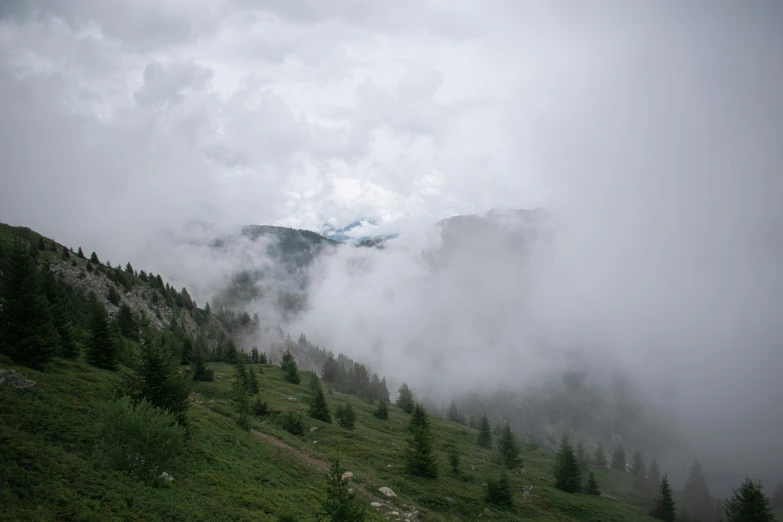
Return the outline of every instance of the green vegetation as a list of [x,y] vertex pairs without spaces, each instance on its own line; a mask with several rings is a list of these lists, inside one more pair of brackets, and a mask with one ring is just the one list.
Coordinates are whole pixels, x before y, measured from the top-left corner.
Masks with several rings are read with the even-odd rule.
[[487,416],[484,414],[480,422],[478,435],[477,440],[478,445],[485,448],[492,448],[492,436],[490,424]]
[[653,501],[653,505],[650,509],[650,515],[657,519],[667,522],[674,522],[676,515],[676,511],[672,494],[672,491],[669,485],[667,476],[664,475],[660,484],[658,494]]
[[726,522],[774,522],[776,518],[771,509],[769,499],[763,492],[761,482],[755,483],[751,479],[746,479],[739,489],[733,491],[733,496],[725,501],[725,512]]
[[361,522],[367,519],[367,506],[349,487],[349,480],[343,476],[345,470],[341,468],[338,454],[334,460],[327,474],[327,490],[316,520],[335,522]]
[[557,451],[555,459],[556,461],[554,470],[555,482],[555,487],[567,493],[577,493],[581,491],[582,487],[582,471],[573,449],[568,438],[564,436]]
[[413,394],[407,383],[403,383],[398,392],[398,397],[396,401],[396,405],[400,408],[406,413],[412,413],[414,406],[414,401]]
[[520,448],[515,436],[511,430],[509,423],[506,421],[502,430],[500,440],[498,446],[499,455],[501,462],[506,468],[513,469],[518,467],[522,464],[522,460],[520,456]]

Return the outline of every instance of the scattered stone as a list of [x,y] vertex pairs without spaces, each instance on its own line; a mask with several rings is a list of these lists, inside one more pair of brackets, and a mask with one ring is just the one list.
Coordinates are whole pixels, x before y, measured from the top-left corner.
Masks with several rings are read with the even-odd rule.
[[318,429],[318,427],[313,427],[309,430],[311,433],[317,431]]
[[347,471],[342,474],[342,479],[344,480],[348,480],[352,478],[353,477],[353,473],[349,471]]
[[372,502],[371,505],[370,503],[371,507],[377,508],[376,509],[381,507],[382,505],[381,503],[376,501],[377,502]]
[[209,402],[210,404],[214,404],[215,402],[215,400],[210,400]]
[[292,396],[293,397],[288,397],[288,401],[292,402],[296,402],[297,400],[297,398]]
[[523,486],[523,497],[529,497],[532,493],[533,490],[533,486],[532,485],[530,486]]
[[390,516],[399,516],[399,513],[396,511],[392,511],[387,514]]
[[447,496],[447,497],[444,498],[449,502],[452,503],[454,502],[453,498]]
[[395,498],[398,496],[391,489],[385,486],[378,489],[379,493],[380,492],[385,496],[391,498]]
[[386,465],[386,468],[390,468],[394,467],[390,464]]
[[5,385],[14,388],[23,388],[35,386],[36,381],[26,379],[23,375],[18,373],[13,370],[8,370],[0,369],[0,385]]
[[162,472],[161,476],[160,474],[160,478],[162,478],[169,482],[175,481],[174,480],[174,478],[172,476],[165,472]]
[[605,493],[601,493],[601,497],[616,501],[618,500],[616,497],[609,495]]
[[471,471],[475,471],[476,467],[475,469],[475,465],[471,465]]
[[318,441],[316,440],[312,442],[314,443],[312,444],[317,444]]
[[354,491],[354,489],[352,488],[348,488],[348,492],[351,493],[355,492]]
[[483,517],[481,516],[488,517],[492,517],[496,515],[488,508],[484,508],[481,514],[479,514],[479,517]]

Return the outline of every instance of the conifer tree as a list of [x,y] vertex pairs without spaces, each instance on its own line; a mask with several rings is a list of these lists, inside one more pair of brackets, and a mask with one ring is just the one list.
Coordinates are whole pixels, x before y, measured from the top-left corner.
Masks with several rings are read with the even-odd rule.
[[79,354],[79,348],[75,340],[75,336],[71,312],[67,302],[63,286],[60,280],[56,278],[53,271],[48,267],[44,267],[42,272],[43,284],[51,315],[53,324],[59,337],[60,345],[60,355],[67,358],[76,358]]
[[731,498],[726,500],[724,506],[724,511],[727,522],[774,522],[776,518],[771,509],[769,499],[763,492],[763,488],[761,482],[755,483],[747,478],[738,490],[733,490],[733,494]]
[[387,404],[383,398],[380,398],[378,406],[373,415],[377,418],[383,420],[387,420],[389,416]]
[[43,287],[43,277],[35,262],[34,249],[24,240],[16,239],[9,257],[4,264],[2,277],[0,283],[0,351],[19,363],[34,367],[40,367],[60,352],[60,340]]
[[232,384],[232,397],[235,403],[238,416],[237,423],[241,428],[246,429],[249,427],[249,423],[250,403],[247,391],[247,375],[242,364],[238,363],[235,367],[235,378]]
[[310,377],[308,386],[311,392],[315,393],[315,392],[319,386],[320,388],[320,382],[316,374],[314,372]]
[[488,418],[486,414],[484,414],[480,422],[479,428],[478,441],[478,445],[485,448],[492,448],[492,436],[490,424]]
[[132,275],[134,274],[134,270],[130,262],[128,262],[125,267],[125,269],[124,269],[126,273]]
[[447,419],[460,424],[464,424],[464,418],[453,400],[447,413]]
[[556,462],[554,471],[555,479],[555,487],[563,491],[570,493],[577,493],[581,491],[582,483],[582,472],[573,449],[567,436],[563,436],[556,455]]
[[238,360],[235,364],[235,380],[240,382],[244,388],[246,394],[249,393],[249,378],[246,367],[242,361]]
[[90,258],[90,262],[93,264],[99,265],[100,263],[99,259],[96,253],[93,251],[91,254]]
[[238,350],[233,338],[229,338],[229,339],[223,351],[223,359],[225,363],[232,364],[236,364],[238,357]]
[[339,364],[332,353],[330,352],[327,357],[322,366],[321,371],[322,379],[327,382],[337,382],[337,377],[339,373]]
[[599,442],[595,453],[594,458],[595,465],[601,467],[605,467],[607,463],[607,458],[606,454],[603,449],[601,442]]
[[429,421],[427,413],[425,408],[416,402],[413,410],[412,415],[410,419],[408,427],[409,431],[413,432],[417,429],[422,428],[429,428]]
[[285,381],[295,384],[300,384],[300,377],[298,371],[298,366],[289,348],[282,354],[281,367]]
[[516,468],[520,466],[522,461],[520,454],[520,448],[515,436],[511,430],[509,423],[506,421],[502,430],[498,445],[498,449],[501,461],[504,466],[510,469]]
[[77,253],[77,257],[81,259],[84,259],[85,257],[83,253],[82,249],[79,245]]
[[587,469],[587,459],[583,443],[581,439],[577,442],[576,451],[576,458],[580,465],[583,469]]
[[626,467],[626,459],[625,452],[622,446],[618,446],[613,453],[612,458],[612,468],[620,470],[625,471]]
[[139,342],[140,338],[138,324],[131,309],[127,303],[123,303],[120,307],[117,316],[117,326],[122,336],[135,342]]
[[658,492],[658,494],[654,500],[652,506],[649,511],[650,516],[666,522],[674,522],[676,514],[675,513],[675,507],[671,489],[669,485],[667,476],[664,474]]
[[268,364],[268,358],[266,353],[264,352],[260,352],[259,355],[259,364]]
[[63,247],[61,251],[61,260],[66,261],[70,258],[70,254],[68,248],[64,247]]
[[452,470],[456,475],[460,475],[460,458],[458,450],[456,445],[449,445],[449,462]]
[[590,472],[588,478],[586,485],[585,492],[589,495],[593,495],[600,496],[601,492],[598,485],[593,472]]
[[251,360],[253,364],[258,364],[259,362],[259,353],[257,347],[258,346],[253,346],[251,350]]
[[113,284],[109,284],[109,288],[107,296],[108,301],[114,305],[119,307],[121,297],[115,286]]
[[331,424],[332,420],[321,384],[316,381],[317,385],[315,390],[315,394],[311,403],[309,411],[309,415],[314,418]]
[[509,507],[513,507],[513,497],[511,487],[505,472],[502,470],[496,478],[487,478],[485,489],[484,500],[490,503]]
[[407,383],[403,383],[399,389],[399,393],[396,401],[396,405],[402,409],[406,413],[411,413],[414,408],[414,403],[413,394]]
[[255,395],[259,392],[259,384],[254,370],[252,366],[249,366],[247,372],[247,387],[248,393]]
[[38,249],[41,251],[45,251],[46,249],[46,247],[42,236],[39,236]]
[[92,263],[87,263],[86,267],[86,271],[90,273],[93,273],[94,269],[93,268]]
[[637,450],[634,454],[633,459],[631,470],[633,474],[638,477],[645,477],[646,469],[641,451]]
[[714,502],[707,486],[705,477],[700,463],[697,459],[693,464],[684,486],[682,501],[682,514],[684,519],[696,522],[708,521],[712,516],[714,509]]
[[355,426],[356,415],[350,403],[345,405],[340,405],[336,410],[335,415],[338,419],[338,423],[342,428],[346,429],[353,430]]
[[650,464],[650,466],[647,474],[646,485],[646,489],[649,494],[653,494],[657,489],[661,481],[661,475],[659,466],[656,459],[653,459]]
[[316,515],[316,520],[320,522],[362,522],[367,519],[367,510],[364,502],[356,497],[349,487],[349,480],[343,477],[344,471],[340,466],[338,453],[327,473],[327,489],[325,498],[321,502],[321,509]]
[[414,428],[412,436],[408,438],[407,445],[403,455],[406,472],[413,475],[431,478],[437,478],[438,472],[437,462],[434,452],[432,436],[429,427],[424,427],[418,426]]
[[198,381],[214,381],[214,372],[206,366],[206,351],[205,346],[197,345],[193,353],[191,360],[193,364],[193,372],[192,379]]
[[89,336],[86,348],[86,358],[89,363],[100,368],[112,370],[116,370],[119,362],[119,346],[111,333],[108,314],[105,307],[101,302],[94,300]]

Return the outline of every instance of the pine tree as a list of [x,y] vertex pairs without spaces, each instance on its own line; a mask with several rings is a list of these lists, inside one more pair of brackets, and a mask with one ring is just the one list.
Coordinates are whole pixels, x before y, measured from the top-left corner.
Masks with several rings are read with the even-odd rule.
[[409,431],[413,432],[418,429],[422,428],[426,429],[429,428],[429,421],[427,413],[424,407],[417,403],[414,407],[409,423],[408,428]]
[[313,418],[320,420],[327,423],[331,423],[332,420],[323,390],[319,382],[315,390],[315,394],[311,403],[309,411],[309,415]]
[[93,251],[91,254],[90,258],[90,262],[93,264],[99,265],[100,263],[99,259],[96,253]]
[[411,413],[414,408],[414,401],[412,392],[406,383],[403,383],[399,389],[399,393],[396,401],[396,405],[402,409],[406,413]]
[[349,480],[343,477],[344,471],[340,466],[338,453],[327,473],[327,489],[325,498],[321,502],[320,512],[316,514],[316,520],[320,522],[362,522],[367,519],[367,513],[365,503],[356,497],[349,487]]
[[193,372],[192,379],[198,381],[204,381],[206,382],[214,380],[214,372],[206,366],[206,358],[205,347],[198,345],[194,351],[191,360],[193,364]]
[[84,255],[81,247],[78,247],[77,256],[80,259],[84,259],[85,257]]
[[573,449],[568,438],[564,436],[561,441],[560,446],[556,455],[556,462],[554,471],[555,479],[555,487],[569,493],[577,493],[581,491],[582,483],[582,472]]
[[93,303],[93,309],[90,328],[89,337],[86,348],[86,358],[89,363],[100,368],[112,370],[116,370],[119,362],[119,346],[111,333],[108,314],[104,305],[96,300]]
[[338,419],[338,423],[342,428],[346,429],[353,430],[355,426],[356,415],[350,403],[345,405],[340,405],[336,410],[335,415]]
[[600,496],[601,492],[598,485],[593,472],[590,472],[588,478],[585,489],[585,492],[589,495],[593,495]]
[[621,470],[625,471],[626,467],[626,459],[625,452],[622,446],[618,446],[613,453],[612,458],[612,468]]
[[249,392],[249,378],[246,367],[242,361],[238,360],[234,365],[235,369],[235,381],[240,381],[247,395]]
[[235,364],[238,359],[238,350],[233,338],[229,338],[229,339],[223,351],[223,359],[225,363],[231,364]]
[[317,375],[314,373],[310,375],[309,383],[308,386],[311,392],[315,393],[315,392],[320,386],[320,382]]
[[0,351],[19,363],[34,367],[40,367],[60,352],[60,340],[43,287],[43,278],[35,262],[33,254],[34,250],[27,242],[17,238],[14,243],[10,255],[4,264],[2,277],[0,283]]
[[599,441],[594,457],[595,465],[601,467],[605,467],[607,463],[607,457],[602,447],[602,445]]
[[511,487],[505,472],[501,471],[497,478],[487,478],[484,497],[485,501],[492,504],[501,505],[509,507],[513,507],[513,497]]
[[714,509],[714,502],[707,486],[705,477],[701,465],[697,459],[693,464],[684,486],[682,504],[682,514],[684,519],[696,522],[706,522],[711,519]]
[[64,247],[63,247],[61,251],[61,260],[66,261],[70,258],[70,254],[68,248]]
[[583,443],[581,439],[577,442],[576,451],[576,458],[580,465],[583,469],[587,469],[587,459]]
[[650,516],[666,522],[673,522],[675,519],[675,507],[670,486],[669,485],[667,476],[664,475],[660,485],[658,494],[654,500],[652,506],[649,511]]
[[407,445],[403,456],[407,473],[414,475],[431,478],[437,478],[438,474],[437,460],[435,459],[432,437],[429,427],[416,427],[413,431],[412,435],[407,441]]
[[265,352],[260,352],[259,355],[259,364],[268,364],[268,358]]
[[383,420],[387,420],[389,417],[387,405],[382,397],[379,401],[378,407],[373,415],[377,418]]
[[453,400],[447,413],[447,419],[460,424],[464,424],[464,417],[461,413],[457,407],[456,403]]
[[45,251],[46,249],[46,247],[42,236],[39,236],[38,249],[41,251]]
[[109,288],[107,296],[108,301],[115,306],[119,306],[121,297],[115,286],[113,284],[109,284]]
[[253,346],[251,350],[251,360],[253,364],[258,364],[259,362],[259,353],[257,347],[258,346]]
[[71,312],[62,283],[55,276],[53,271],[48,267],[44,267],[42,272],[43,282],[43,286],[49,306],[53,324],[59,337],[60,345],[60,355],[67,358],[74,358],[78,357],[80,350],[75,340],[75,336]]
[[91,263],[87,263],[86,267],[86,271],[90,273],[93,273],[94,270],[92,265]]
[[247,387],[248,393],[253,394],[257,394],[259,391],[259,384],[256,375],[252,366],[249,366],[247,374]]
[[501,461],[506,468],[513,469],[519,467],[521,464],[522,460],[520,456],[520,448],[515,436],[511,430],[509,423],[505,422],[498,445],[498,449]]
[[452,444],[449,447],[449,462],[452,470],[456,475],[460,475],[460,458],[458,450],[456,446]]
[[492,448],[492,436],[490,424],[488,418],[486,414],[484,414],[480,422],[478,438],[478,445],[485,448]]
[[126,273],[132,275],[134,274],[134,270],[130,262],[128,262],[125,267],[125,269],[124,269]]
[[646,469],[641,451],[637,450],[634,454],[633,459],[631,470],[633,474],[638,477],[644,477],[645,475]]
[[771,509],[770,505],[770,501],[763,492],[763,488],[761,482],[755,483],[747,478],[738,490],[733,490],[733,496],[725,501],[724,510],[726,522],[774,522],[776,518]]
[[235,378],[232,384],[232,397],[234,401],[238,416],[237,423],[241,428],[245,429],[249,428],[250,401],[247,391],[247,375],[242,364],[238,363],[235,367]]
[[138,324],[131,309],[127,303],[123,303],[120,308],[117,315],[117,326],[122,336],[135,342],[139,342],[140,338]]
[[285,381],[295,384],[300,384],[300,377],[298,371],[298,367],[293,355],[289,348],[282,354],[281,367]]
[[646,489],[649,494],[653,494],[657,489],[661,481],[661,475],[659,466],[656,459],[653,459],[650,464],[650,466],[647,474],[646,485]]

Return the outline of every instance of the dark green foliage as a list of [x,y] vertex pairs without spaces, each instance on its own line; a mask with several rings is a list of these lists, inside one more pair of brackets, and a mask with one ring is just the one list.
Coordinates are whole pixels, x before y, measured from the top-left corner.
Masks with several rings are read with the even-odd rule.
[[156,481],[167,464],[179,454],[184,446],[185,430],[177,424],[174,415],[154,406],[146,400],[135,402],[128,397],[123,397],[110,404],[104,416],[101,431],[101,446],[102,454],[109,466],[130,476],[149,482]]
[[460,424],[465,424],[464,416],[457,407],[456,403],[453,400],[447,413],[447,419]]
[[247,373],[247,389],[248,393],[253,394],[257,394],[259,391],[259,386],[257,377],[254,370],[252,366],[249,366]]
[[126,274],[132,275],[134,274],[134,270],[130,262],[129,261],[126,265],[124,270]]
[[488,418],[486,414],[484,414],[480,422],[479,427],[479,431],[478,438],[477,442],[479,446],[486,448],[492,448],[492,436],[490,424]]
[[582,483],[582,471],[568,437],[564,436],[562,439],[556,455],[554,474],[555,478],[555,487],[563,491],[570,493],[577,493],[581,491]]
[[80,351],[79,347],[76,343],[73,322],[73,317],[64,287],[60,280],[56,278],[53,271],[48,267],[44,267],[42,272],[43,280],[43,284],[48,302],[53,323],[58,334],[60,343],[60,355],[64,357],[72,359],[78,357]]
[[100,264],[99,258],[95,252],[92,252],[90,258],[90,263],[98,265]]
[[646,490],[649,494],[653,494],[657,489],[661,481],[660,469],[656,459],[653,459],[650,464],[646,479]]
[[587,459],[583,443],[581,439],[577,442],[576,451],[576,458],[580,465],[583,469],[587,469]]
[[406,472],[412,475],[420,476],[430,478],[437,478],[438,474],[437,460],[434,454],[432,435],[428,427],[415,427],[413,434],[407,441],[407,446],[404,452],[403,456]]
[[315,373],[313,373],[310,377],[308,386],[311,392],[314,393],[320,386],[320,381]]
[[496,505],[500,505],[509,507],[513,507],[513,499],[511,487],[507,476],[505,472],[501,471],[497,477],[493,478],[487,478],[484,497],[485,501]]
[[340,371],[341,369],[339,364],[332,353],[330,352],[322,366],[321,370],[321,374],[324,381],[329,382],[339,382]]
[[142,344],[139,360],[134,367],[125,377],[125,383],[128,394],[136,401],[144,399],[150,402],[154,406],[168,411],[174,415],[181,424],[185,424],[185,414],[188,407],[188,399],[191,384],[189,376],[182,370],[179,364],[177,355],[168,347],[159,342],[145,340]]
[[585,489],[586,494],[599,496],[601,493],[593,472],[590,472],[588,478]]
[[644,477],[646,472],[646,468],[643,457],[640,451],[638,449],[634,454],[632,463],[631,467],[631,471],[635,476],[640,477]]
[[93,267],[91,263],[87,263],[86,267],[86,271],[90,273],[93,273],[94,271]]
[[84,259],[85,256],[84,255],[81,247],[78,247],[77,256],[80,259]]
[[264,352],[260,352],[259,355],[259,359],[258,363],[261,364],[268,364],[268,358],[266,353]]
[[611,466],[614,469],[625,471],[626,467],[626,457],[625,452],[622,446],[618,446],[613,453]]
[[281,361],[281,367],[283,374],[285,380],[293,384],[300,384],[300,377],[298,371],[298,366],[290,349],[283,353]]
[[258,416],[263,416],[269,414],[269,409],[268,405],[266,401],[262,401],[258,397],[256,401],[253,405],[253,413]]
[[361,522],[367,519],[367,511],[365,502],[349,490],[349,480],[343,477],[344,470],[340,466],[339,455],[337,455],[326,475],[327,481],[327,488],[325,497],[321,502],[320,512],[316,514],[316,520],[326,522]]
[[682,518],[686,520],[691,520],[700,522],[710,520],[714,511],[714,501],[707,486],[705,477],[701,465],[697,459],[693,464],[684,486],[683,493],[681,510]]
[[238,359],[238,351],[237,347],[232,338],[229,338],[227,343],[223,350],[223,361],[229,364],[235,364]]
[[193,354],[193,343],[189,336],[185,335],[182,341],[182,347],[180,355],[180,364],[186,365],[192,360]]
[[673,522],[675,519],[675,507],[671,489],[669,485],[667,476],[664,474],[658,492],[658,494],[654,500],[652,506],[649,511],[650,516],[666,522]]
[[413,432],[418,429],[422,428],[426,429],[429,428],[429,422],[428,415],[424,407],[417,403],[414,407],[411,418],[409,422],[408,427],[409,431]]
[[383,420],[388,420],[389,416],[387,404],[383,399],[379,399],[378,406],[373,415],[377,418]]
[[93,310],[90,327],[89,338],[86,347],[86,358],[89,363],[100,368],[112,370],[116,370],[119,362],[119,345],[110,330],[109,317],[105,307],[101,302],[95,300],[93,303]]
[[732,498],[726,499],[724,506],[725,522],[774,522],[776,518],[771,509],[769,499],[763,492],[763,488],[761,482],[755,483],[749,479],[746,479],[738,490],[733,490]]
[[250,403],[247,390],[247,382],[248,378],[243,365],[238,363],[235,369],[235,377],[232,386],[232,399],[234,400],[237,413],[237,424],[244,429],[248,429],[249,425]]
[[208,382],[214,380],[214,372],[206,366],[206,351],[205,347],[201,345],[197,345],[191,358],[191,361],[193,365],[193,372],[192,379],[196,381],[203,381]]
[[449,460],[450,466],[453,472],[458,475],[460,474],[460,456],[457,448],[454,444],[449,447]]
[[314,418],[331,424],[332,420],[331,415],[321,386],[316,377],[316,387],[312,401],[309,410],[309,415]]
[[120,307],[116,319],[118,328],[122,336],[135,342],[139,342],[140,336],[139,326],[133,313],[127,303],[123,303]]
[[396,401],[396,405],[402,409],[406,413],[410,413],[413,411],[414,407],[413,393],[406,383],[403,383],[399,390],[399,393]]
[[251,350],[251,352],[250,359],[253,364],[259,364],[259,352],[257,346],[253,346]]
[[43,287],[43,277],[36,264],[32,249],[26,241],[16,239],[9,257],[4,264],[0,292],[0,351],[19,363],[29,366],[40,367],[60,352],[60,340]]
[[355,426],[356,415],[354,410],[350,404],[338,406],[335,412],[335,417],[337,418],[339,426],[345,429],[353,430]]
[[502,464],[507,468],[511,469],[519,467],[522,462],[520,455],[520,448],[515,436],[511,430],[509,423],[505,422],[498,445],[499,456]]
[[67,247],[63,247],[61,251],[61,260],[65,261],[69,259],[70,258],[70,254]]
[[293,435],[298,436],[302,436],[305,432],[305,427],[304,420],[301,414],[289,411],[282,414],[280,418],[281,427]]
[[41,251],[45,251],[46,249],[46,247],[42,237],[39,236],[38,247],[39,250]]

